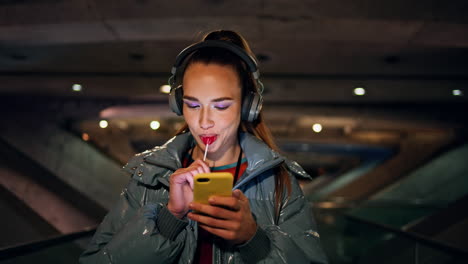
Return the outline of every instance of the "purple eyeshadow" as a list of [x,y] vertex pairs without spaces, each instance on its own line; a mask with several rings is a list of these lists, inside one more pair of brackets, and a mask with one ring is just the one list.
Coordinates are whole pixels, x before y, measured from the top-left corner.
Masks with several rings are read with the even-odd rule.
[[[221,103],[216,103],[212,105],[212,107],[220,109],[225,109],[232,105],[232,102],[219,102]],[[184,103],[190,108],[194,108],[202,106],[199,103],[186,100],[184,100]]]
[[190,107],[198,107],[199,105],[200,104],[189,102],[190,101],[185,101],[186,104]]
[[229,103],[221,104],[223,103],[219,104],[215,104],[214,106],[218,108],[225,108],[231,105]]

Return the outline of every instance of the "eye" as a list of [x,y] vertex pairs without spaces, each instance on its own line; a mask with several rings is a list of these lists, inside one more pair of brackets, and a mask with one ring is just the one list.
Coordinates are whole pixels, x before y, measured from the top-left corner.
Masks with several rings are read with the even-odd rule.
[[201,106],[197,103],[185,101],[184,102],[187,106],[188,108],[192,108],[192,109],[200,107]]
[[218,104],[214,105],[214,109],[215,108],[218,110],[225,110],[230,107],[231,104]]
[[215,105],[215,108],[219,110],[227,110],[225,109],[229,108],[230,105]]

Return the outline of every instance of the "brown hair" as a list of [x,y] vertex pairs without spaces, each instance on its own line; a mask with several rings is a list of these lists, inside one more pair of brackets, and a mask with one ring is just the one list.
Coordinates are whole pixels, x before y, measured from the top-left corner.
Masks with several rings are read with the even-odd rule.
[[[220,65],[226,65],[231,66],[238,74],[241,83],[242,91],[242,99],[247,92],[257,92],[257,85],[252,75],[248,70],[246,65],[238,56],[227,50],[219,48],[203,48],[196,51],[187,59],[183,68],[183,73],[192,63],[201,62],[207,64],[212,63]],[[283,204],[283,199],[285,188],[287,191],[287,198],[289,198],[291,191],[291,184],[288,172],[284,164],[281,164],[275,171],[275,221],[277,224]],[[255,136],[275,151],[279,151],[271,133],[264,121],[263,115],[261,112],[255,122],[241,121],[240,130],[247,132]],[[227,30],[218,30],[207,34],[202,40],[221,40],[228,41],[242,48],[254,58],[255,58],[246,40],[239,34],[233,31]],[[177,131],[176,135],[184,133],[188,131],[188,126],[186,123]]]

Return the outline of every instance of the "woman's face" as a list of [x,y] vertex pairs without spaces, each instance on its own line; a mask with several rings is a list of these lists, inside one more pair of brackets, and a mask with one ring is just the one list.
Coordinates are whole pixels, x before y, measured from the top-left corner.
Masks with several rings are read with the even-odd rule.
[[233,147],[237,146],[237,133],[240,122],[241,100],[241,91],[240,82],[237,73],[232,67],[223,65],[213,64],[194,63],[186,69],[183,79],[183,115],[188,126],[198,145],[203,149],[206,147],[204,142],[213,141],[209,143],[208,152],[211,156],[221,156]]

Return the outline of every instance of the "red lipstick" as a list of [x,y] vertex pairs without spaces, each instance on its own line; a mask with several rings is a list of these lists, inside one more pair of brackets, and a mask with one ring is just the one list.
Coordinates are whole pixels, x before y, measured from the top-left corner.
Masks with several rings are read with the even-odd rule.
[[217,137],[216,135],[212,136],[200,136],[200,137],[202,141],[205,145],[210,145],[216,141]]

